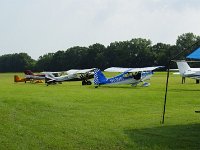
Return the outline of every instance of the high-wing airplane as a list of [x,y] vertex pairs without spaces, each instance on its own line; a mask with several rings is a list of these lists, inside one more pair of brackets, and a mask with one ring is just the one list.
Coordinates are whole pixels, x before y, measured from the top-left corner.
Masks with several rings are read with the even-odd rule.
[[48,86],[50,84],[61,83],[67,81],[82,81],[82,85],[91,85],[92,83],[89,79],[93,78],[94,76],[94,72],[95,68],[90,68],[92,69],[83,69],[79,70],[77,69],[73,69],[66,71],[67,75],[63,75],[58,77],[56,77],[52,74],[50,73],[46,73],[45,76],[45,82],[47,85]]
[[153,67],[137,68],[127,68],[113,67],[105,69],[104,71],[109,72],[120,72],[122,73],[114,77],[110,78],[106,78],[102,72],[98,69],[97,68],[94,72],[94,80],[95,88],[96,88],[101,85],[105,85],[110,84],[108,85],[115,84],[131,84],[132,86],[136,86],[140,83],[142,82],[143,83],[142,86],[148,86],[151,84],[143,81],[145,81],[150,79],[153,74],[153,70],[158,69],[156,68],[161,68],[164,66],[155,66],[157,67]]
[[[196,83],[199,83],[200,77],[200,68],[190,68],[190,67],[186,61],[184,60],[177,60],[175,61],[177,64],[180,75],[184,78],[187,78],[185,77],[191,78],[196,80]],[[183,84],[183,81],[182,82]]]

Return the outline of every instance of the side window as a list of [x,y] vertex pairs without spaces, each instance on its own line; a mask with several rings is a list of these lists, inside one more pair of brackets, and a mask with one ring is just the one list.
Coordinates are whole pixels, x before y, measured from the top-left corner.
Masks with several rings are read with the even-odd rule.
[[137,72],[134,76],[134,79],[139,80],[141,77],[141,72]]
[[122,76],[125,78],[129,77],[129,73],[127,73]]
[[123,75],[124,78],[133,77],[134,76],[133,73],[129,73],[129,72]]

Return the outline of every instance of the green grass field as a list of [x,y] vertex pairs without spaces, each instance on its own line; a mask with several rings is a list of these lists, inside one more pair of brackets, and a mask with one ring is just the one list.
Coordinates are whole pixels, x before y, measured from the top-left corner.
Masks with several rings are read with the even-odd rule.
[[0,149],[26,150],[29,149],[82,149],[116,150],[121,149],[140,149],[144,150],[155,149],[200,149],[200,113],[195,113],[195,110],[200,110],[200,85],[195,84],[195,80],[186,79],[186,84],[181,85],[181,76],[170,75],[165,120],[165,124],[161,125],[165,87],[166,73],[155,73],[150,82],[152,84],[148,87],[132,87],[128,85],[103,86],[97,89],[92,86],[81,86],[81,82],[66,82],[61,85],[44,86],[44,84],[18,83],[13,82],[13,74],[9,73],[0,73]]

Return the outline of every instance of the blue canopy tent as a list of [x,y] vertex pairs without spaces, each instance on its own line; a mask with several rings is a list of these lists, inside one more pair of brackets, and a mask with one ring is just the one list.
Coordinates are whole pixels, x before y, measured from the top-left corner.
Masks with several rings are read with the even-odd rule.
[[194,51],[185,58],[194,59],[200,59],[200,47]]

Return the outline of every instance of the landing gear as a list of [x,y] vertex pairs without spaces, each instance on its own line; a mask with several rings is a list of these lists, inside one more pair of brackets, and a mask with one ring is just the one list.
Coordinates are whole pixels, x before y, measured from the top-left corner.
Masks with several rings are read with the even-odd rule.
[[200,80],[196,80],[196,84],[200,84],[199,83]]
[[142,84],[142,87],[148,87],[150,84],[151,83],[145,82]]
[[93,83],[91,81],[87,80],[83,80],[82,83],[82,85],[91,85]]
[[87,85],[91,85],[93,83],[91,81],[87,81]]
[[86,81],[84,79],[82,82],[82,85],[86,85]]

